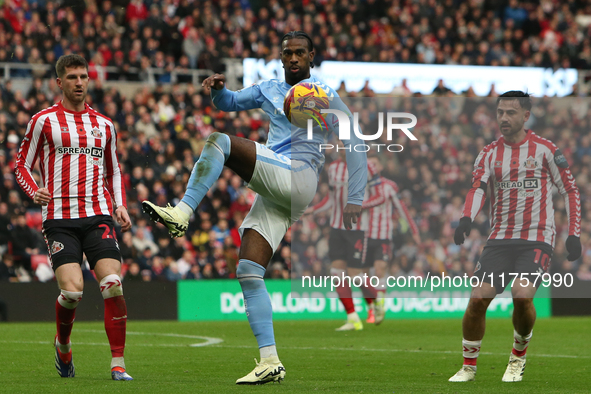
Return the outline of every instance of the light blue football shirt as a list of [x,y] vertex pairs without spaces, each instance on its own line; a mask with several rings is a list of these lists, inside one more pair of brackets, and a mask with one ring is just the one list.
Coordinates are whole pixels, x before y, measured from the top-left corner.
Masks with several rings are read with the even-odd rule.
[[[338,123],[334,115],[325,116],[328,128],[315,126],[313,130],[313,139],[307,140],[307,129],[297,128],[290,123],[283,110],[284,97],[292,86],[288,84],[283,80],[273,79],[261,82],[235,92],[229,90],[225,88],[219,90],[211,89],[211,96],[216,107],[224,112],[239,111],[260,108],[270,117],[270,126],[266,146],[271,150],[295,160],[302,161],[314,168],[317,174],[322,171],[325,159],[324,153],[319,150],[320,144],[326,144],[332,132],[338,137]],[[315,75],[301,82],[314,82],[323,88],[331,100],[331,108],[341,109],[348,114],[351,128],[350,133],[350,139],[342,141],[347,149],[346,154],[347,165],[349,174],[348,203],[361,205],[363,200],[367,181],[367,158],[365,152],[357,152],[349,147],[364,143],[353,133],[353,117],[335,91],[315,77]]]

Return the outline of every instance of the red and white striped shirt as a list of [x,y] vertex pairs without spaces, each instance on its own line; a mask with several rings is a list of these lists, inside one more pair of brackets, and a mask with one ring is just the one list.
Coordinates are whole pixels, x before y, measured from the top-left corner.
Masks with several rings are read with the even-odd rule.
[[377,184],[369,189],[380,188],[381,192],[375,192],[383,194],[384,200],[382,204],[375,206],[369,210],[369,221],[367,233],[367,237],[371,239],[391,240],[393,235],[394,225],[393,207],[395,207],[399,214],[405,218],[409,225],[411,230],[414,235],[419,235],[419,231],[415,222],[412,218],[405,204],[398,198],[397,194],[399,190],[396,183],[384,177],[380,176]]
[[[343,210],[347,204],[348,198],[348,176],[347,165],[345,161],[339,159],[332,162],[328,167],[328,181],[330,188],[330,192],[317,204],[313,207],[314,213],[321,212],[330,209],[330,226],[335,229],[345,230],[346,229],[343,223]],[[380,190],[373,188],[366,188],[366,192],[364,200],[362,204],[362,212],[356,223],[353,223],[352,230],[361,230],[366,231],[369,223],[369,215],[367,209],[384,202],[384,198]],[[377,172],[372,163],[368,161],[368,182]]]
[[29,123],[26,133],[17,156],[15,172],[18,183],[28,196],[33,198],[39,188],[34,179],[31,171],[39,157],[42,185],[48,189],[52,200],[43,208],[43,220],[84,218],[99,215],[112,215],[114,199],[116,206],[126,206],[126,198],[116,151],[117,141],[115,128],[111,120],[96,111],[86,104],[84,111],[75,112],[65,109],[61,102],[34,115]]
[[476,160],[473,173],[473,185],[467,196],[462,215],[474,219],[485,203],[484,189],[488,189],[491,206],[491,229],[490,240],[523,240],[544,242],[554,247],[556,234],[552,196],[555,185],[564,198],[569,221],[569,235],[581,236],[581,217],[580,194],[565,157],[553,143],[528,130],[526,137],[522,142],[514,144],[506,142],[503,137],[487,146],[482,150]]

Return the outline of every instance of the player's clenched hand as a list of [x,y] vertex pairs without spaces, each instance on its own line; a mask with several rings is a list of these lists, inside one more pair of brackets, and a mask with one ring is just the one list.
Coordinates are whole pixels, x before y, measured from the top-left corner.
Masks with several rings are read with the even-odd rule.
[[345,207],[343,211],[343,221],[345,228],[349,230],[352,229],[352,223],[356,223],[361,213],[362,208],[361,205],[348,204]]
[[219,90],[223,88],[226,80],[225,75],[217,73],[207,78],[202,82],[202,86],[207,89],[212,89]]
[[121,206],[116,209],[116,218],[117,222],[121,225],[122,229],[123,232],[127,231],[131,229],[131,221],[127,211],[125,207]]
[[33,199],[36,204],[41,204],[39,205],[45,206],[48,204],[51,199],[51,195],[48,190],[47,188],[39,188],[35,194]]
[[567,260],[571,261],[575,261],[580,257],[582,252],[582,248],[580,238],[574,235],[569,235],[566,241],[565,245],[568,252]]
[[455,231],[454,237],[454,241],[456,245],[460,245],[464,243],[465,238],[464,235],[469,236],[471,231],[471,225],[472,221],[471,218],[467,217],[462,217],[459,222],[459,224]]

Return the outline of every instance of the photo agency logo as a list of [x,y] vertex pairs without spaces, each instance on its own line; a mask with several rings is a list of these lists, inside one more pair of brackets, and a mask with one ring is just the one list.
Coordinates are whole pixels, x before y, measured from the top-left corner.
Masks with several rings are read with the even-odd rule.
[[[376,133],[372,134],[363,134],[360,129],[358,112],[349,113],[336,109],[320,109],[320,114],[333,114],[336,118],[334,122],[338,122],[338,136],[341,141],[351,140],[351,122],[350,118],[353,117],[353,131],[356,137],[364,142],[341,147],[330,144],[319,144],[319,151],[333,149],[360,152],[368,152],[371,150],[379,152],[383,151],[396,152],[400,152],[404,150],[403,145],[392,143],[393,139],[394,131],[399,130],[403,132],[410,140],[417,141],[417,139],[409,129],[417,125],[417,117],[411,113],[401,112],[378,112],[377,116],[378,122],[378,129]],[[311,118],[307,120],[307,139],[312,141],[314,124]],[[368,142],[380,140],[384,132],[384,119],[386,124],[386,138],[389,143]],[[396,123],[405,119],[411,120],[409,123]]]

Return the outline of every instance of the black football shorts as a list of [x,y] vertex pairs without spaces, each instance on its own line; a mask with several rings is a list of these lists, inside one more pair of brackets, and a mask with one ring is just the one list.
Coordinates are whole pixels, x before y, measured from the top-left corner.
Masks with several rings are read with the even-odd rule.
[[548,272],[553,251],[552,247],[548,244],[541,242],[535,242],[523,243],[519,241],[515,243],[508,242],[501,245],[490,245],[490,242],[485,246],[479,261],[476,265],[473,276],[479,277],[484,282],[493,285],[496,289],[497,294],[502,293],[507,285],[510,285],[514,278],[522,274],[532,283],[536,282],[536,287],[539,287],[543,280],[537,276]]
[[371,238],[367,240],[366,249],[364,256],[364,267],[373,267],[375,262],[381,260],[389,263],[392,257],[392,249],[390,240],[372,239]]
[[349,268],[363,268],[363,263],[362,259],[364,248],[364,231],[356,230],[344,230],[331,228],[329,239],[329,257],[331,261],[340,260],[344,260]]
[[53,270],[64,264],[71,263],[83,264],[83,252],[86,256],[92,270],[98,261],[107,257],[121,261],[121,256],[114,227],[114,222],[111,216],[100,215],[92,217],[75,219],[54,219],[46,220],[43,224],[43,234],[48,248]]

